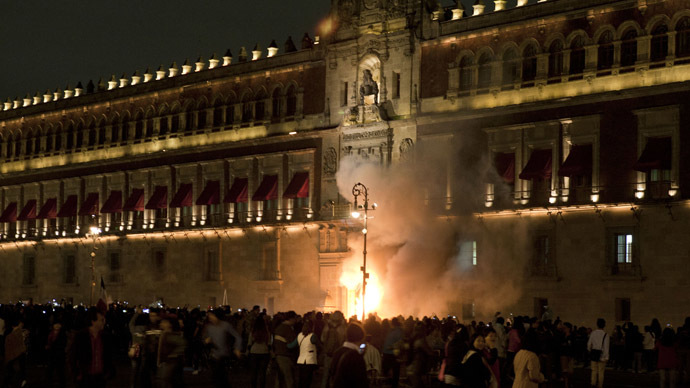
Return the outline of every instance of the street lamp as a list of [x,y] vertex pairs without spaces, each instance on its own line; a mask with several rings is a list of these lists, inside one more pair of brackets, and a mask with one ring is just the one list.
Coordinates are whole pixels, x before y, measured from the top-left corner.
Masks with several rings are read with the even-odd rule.
[[[365,306],[366,286],[369,275],[366,270],[367,240],[367,230],[368,210],[374,210],[377,206],[375,203],[372,208],[369,208],[368,195],[368,188],[361,183],[358,183],[353,186],[352,192],[354,199],[354,208],[351,214],[353,218],[358,219],[360,218],[360,209],[364,211],[363,225],[362,234],[364,235],[363,252],[363,264],[361,268],[363,278],[362,285],[362,322],[366,319],[365,311],[366,313]],[[358,196],[364,196],[364,205],[360,208],[358,205]]]
[[101,229],[95,226],[91,226],[89,230],[91,232],[86,235],[92,237],[92,251],[90,252],[91,260],[91,283],[90,302],[89,306],[93,306],[94,293],[96,284],[95,273],[95,269],[96,245],[96,241],[97,237],[101,234]]

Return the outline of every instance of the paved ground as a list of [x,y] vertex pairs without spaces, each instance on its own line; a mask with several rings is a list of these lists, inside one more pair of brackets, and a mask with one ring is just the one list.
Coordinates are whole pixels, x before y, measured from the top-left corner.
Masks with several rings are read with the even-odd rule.
[[[617,371],[607,368],[605,380],[605,388],[630,388],[635,387],[650,388],[659,386],[657,373],[646,373],[636,374],[631,372]],[[210,371],[203,371],[197,375],[193,375],[191,370],[184,370],[184,383],[186,387],[212,387]],[[124,360],[118,364],[118,372],[115,379],[108,382],[108,388],[128,388],[130,368],[127,362]],[[250,378],[247,370],[244,366],[236,365],[230,371],[230,380],[233,387],[251,387]],[[28,382],[27,387],[51,387],[44,380],[46,367],[30,365],[28,372]],[[589,388],[590,370],[583,368],[576,368],[571,384],[571,388]],[[564,386],[559,381],[554,383],[542,385],[542,388],[558,388]],[[312,388],[320,387],[320,375],[316,374]],[[441,386],[430,377],[428,388]],[[690,385],[683,385],[679,384],[677,388],[690,388]],[[268,387],[275,388],[270,377]],[[403,380],[400,388],[409,387]],[[388,387],[389,385],[383,384],[378,387]],[[73,386],[68,383],[68,387]]]

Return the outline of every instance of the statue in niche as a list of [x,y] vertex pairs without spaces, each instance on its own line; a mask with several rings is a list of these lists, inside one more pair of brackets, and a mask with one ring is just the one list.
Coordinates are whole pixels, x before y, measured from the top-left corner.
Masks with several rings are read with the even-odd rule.
[[363,79],[362,84],[359,91],[360,97],[360,104],[363,105],[365,104],[365,97],[372,95],[374,96],[374,104],[378,106],[378,99],[379,89],[377,83],[373,79],[372,73],[369,69],[363,70]]
[[337,171],[337,153],[334,147],[329,147],[326,151],[324,155],[324,171],[325,175],[334,175]]

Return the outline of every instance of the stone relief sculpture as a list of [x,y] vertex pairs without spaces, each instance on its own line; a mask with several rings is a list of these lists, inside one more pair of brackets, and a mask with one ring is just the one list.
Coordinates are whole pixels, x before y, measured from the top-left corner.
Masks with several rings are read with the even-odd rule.
[[359,91],[360,97],[360,104],[364,106],[364,101],[366,96],[374,95],[374,104],[378,105],[378,97],[379,89],[377,83],[373,79],[371,71],[366,68],[363,72],[363,79],[362,84]]
[[400,155],[401,159],[406,160],[410,159],[410,157],[414,148],[414,144],[412,139],[410,138],[406,138],[402,140],[402,141],[399,148],[400,150]]
[[337,152],[334,147],[329,147],[326,151],[324,155],[324,171],[325,175],[334,175],[337,171]]

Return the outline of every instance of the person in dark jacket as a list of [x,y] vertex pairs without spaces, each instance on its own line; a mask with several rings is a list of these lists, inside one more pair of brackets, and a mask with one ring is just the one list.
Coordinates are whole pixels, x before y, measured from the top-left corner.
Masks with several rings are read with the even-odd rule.
[[332,388],[367,388],[369,385],[365,363],[362,355],[363,349],[359,347],[364,343],[365,337],[365,332],[363,326],[357,322],[354,322],[349,324],[346,330],[346,340],[343,345],[333,355],[329,375],[332,376]]
[[58,386],[62,388],[66,386],[65,372],[66,366],[66,352],[67,338],[61,323],[55,322],[49,335],[45,346],[48,356],[48,367],[46,371],[46,381],[47,385],[52,386],[54,375],[57,375],[58,381]]
[[75,383],[78,388],[101,388],[106,386],[106,380],[114,374],[114,366],[112,360],[111,340],[107,333],[103,330],[105,326],[105,318],[103,314],[97,310],[92,308],[88,312],[90,326],[76,334],[74,338],[72,368],[74,375]]

